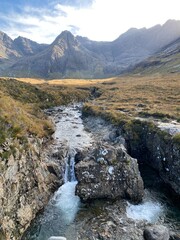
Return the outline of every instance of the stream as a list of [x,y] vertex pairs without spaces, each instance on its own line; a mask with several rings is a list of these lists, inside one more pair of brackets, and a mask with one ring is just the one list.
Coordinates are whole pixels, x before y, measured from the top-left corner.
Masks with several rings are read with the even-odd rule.
[[74,171],[75,157],[78,150],[87,150],[91,148],[97,139],[101,139],[106,140],[113,130],[113,126],[107,125],[103,120],[97,119],[92,121],[91,126],[86,124],[85,128],[81,115],[81,108],[79,104],[66,107],[58,107],[54,108],[52,117],[56,127],[54,135],[55,143],[54,147],[58,147],[65,143],[68,145],[68,153],[65,160],[64,175],[64,183],[55,193],[42,213],[37,216],[21,240],[47,240],[53,236],[63,236],[70,240],[84,240],[89,239],[96,240],[100,239],[139,240],[143,239],[142,234],[144,227],[149,224],[154,223],[162,224],[166,226],[171,230],[180,231],[180,212],[163,193],[151,188],[145,190],[145,197],[141,204],[135,205],[124,200],[119,200],[111,202],[108,200],[98,200],[94,201],[90,204],[82,204],[79,197],[75,195],[75,190],[77,182]]

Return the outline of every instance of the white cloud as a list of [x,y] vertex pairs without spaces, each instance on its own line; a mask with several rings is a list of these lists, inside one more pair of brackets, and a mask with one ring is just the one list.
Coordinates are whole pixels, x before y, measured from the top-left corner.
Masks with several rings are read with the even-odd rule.
[[28,7],[24,8],[23,14],[12,13],[8,16],[4,16],[8,22],[10,26],[3,30],[8,34],[13,37],[20,35],[31,39],[35,41],[49,43],[53,41],[56,36],[64,30],[71,30],[73,26],[79,36],[80,35],[85,36],[93,40],[102,40],[111,41],[117,38],[118,36],[132,27],[140,28],[145,27],[150,27],[157,24],[162,24],[169,19],[180,19],[179,14],[179,7],[180,5],[179,0],[150,0],[97,0],[88,8],[78,8],[57,4],[51,9],[36,8]]

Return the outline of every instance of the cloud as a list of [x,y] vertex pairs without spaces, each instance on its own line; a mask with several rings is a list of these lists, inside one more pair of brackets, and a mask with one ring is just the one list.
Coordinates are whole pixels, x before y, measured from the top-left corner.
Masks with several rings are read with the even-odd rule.
[[39,0],[4,0],[0,2],[0,30],[6,32],[9,36],[13,38],[19,35],[29,38],[40,43],[51,43],[62,31],[67,30],[71,31],[73,34],[87,37],[93,40],[102,41],[111,41],[117,38],[122,33],[133,27],[139,28],[146,27],[148,28],[156,24],[162,24],[169,19],[179,19],[179,0],[153,0],[149,1],[139,0],[134,1],[130,0],[123,1],[117,0]]
[[55,3],[65,6],[69,6],[77,8],[87,8],[91,6],[92,6],[92,4],[96,1],[94,0],[60,0]]
[[80,28],[76,26],[72,25],[69,25],[68,27],[70,32],[75,35],[79,32]]
[[[5,14],[0,14],[0,25],[0,29],[5,32],[11,37],[14,38],[20,35],[21,36],[31,39],[40,43],[51,43],[62,31],[67,30],[71,31],[75,35],[79,33],[81,25],[80,22],[82,22],[83,15],[85,16],[90,11],[88,7],[95,1],[93,0],[87,0],[83,1],[75,0],[76,1],[64,0],[59,1],[53,0],[45,7],[34,7],[31,5],[26,5],[22,7],[18,12],[17,10],[18,6],[13,10]],[[82,19],[78,19],[80,15]],[[5,24],[1,24],[2,22]]]
[[31,6],[28,6],[24,7],[24,9],[23,14],[27,14],[33,16],[40,17],[38,18],[42,17],[43,20],[43,16],[58,17],[58,16],[67,17],[67,13],[60,8],[57,9],[56,6],[55,6],[51,8],[36,8]]
[[63,21],[67,18],[67,13],[62,9],[55,6],[51,8],[41,8],[29,6],[24,6],[22,10],[20,11],[9,11],[11,12],[5,14],[1,13],[0,16],[0,29],[5,32],[13,38],[17,37],[19,35],[29,38],[35,41],[42,42],[51,43],[58,34],[63,30],[65,30],[61,28],[67,27],[64,25],[60,26]]

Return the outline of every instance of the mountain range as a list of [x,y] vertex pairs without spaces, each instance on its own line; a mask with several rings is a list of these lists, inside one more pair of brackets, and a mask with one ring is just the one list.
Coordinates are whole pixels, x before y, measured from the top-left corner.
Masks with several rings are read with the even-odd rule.
[[[144,71],[144,68],[148,69],[151,66],[160,64],[164,66],[166,61],[168,62],[172,59],[172,55],[176,55],[175,59],[179,56],[180,46],[180,21],[173,20],[169,20],[163,25],[157,25],[148,29],[144,28],[140,29],[132,28],[120,36],[115,40],[111,42],[100,42],[89,40],[87,37],[75,36],[68,31],[64,31],[50,44],[40,44],[25,38],[19,37],[13,40],[6,34],[4,32],[0,32],[0,76],[23,77],[56,78],[101,78],[119,75],[120,74],[131,69],[136,72],[139,70]],[[180,71],[180,64],[174,63],[178,66],[172,70],[170,66],[168,71]]]

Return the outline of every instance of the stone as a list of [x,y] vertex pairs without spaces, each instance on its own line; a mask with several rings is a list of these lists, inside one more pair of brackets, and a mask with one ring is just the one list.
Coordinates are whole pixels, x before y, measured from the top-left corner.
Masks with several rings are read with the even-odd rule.
[[129,156],[123,146],[116,146],[116,147],[106,144],[107,145],[98,144],[100,145],[89,153],[89,158],[87,157],[80,161],[75,165],[75,172],[78,183],[76,187],[76,194],[80,197],[82,201],[88,201],[92,199],[108,198],[109,199],[124,198],[129,199],[137,203],[141,201],[143,196],[144,191],[143,186],[143,182],[139,172],[137,160]]
[[180,240],[180,234],[177,234],[173,233],[172,235],[171,233],[170,240]]
[[35,217],[38,211],[39,211],[47,204],[49,199],[52,194],[60,185],[63,177],[58,170],[60,167],[59,163],[52,162],[51,157],[47,154],[50,149],[45,146],[40,138],[27,138],[29,148],[26,150],[22,143],[17,139],[7,141],[6,146],[7,148],[12,145],[12,141],[16,147],[16,152],[7,158],[0,176],[0,206],[1,204],[0,213],[0,230],[4,235],[6,240],[14,239],[15,240],[20,239],[24,232]]
[[64,237],[58,236],[53,236],[48,239],[49,240],[68,240]]
[[167,227],[160,225],[155,225],[153,226],[149,226],[145,228],[144,232],[144,236],[145,240],[169,240],[170,236],[169,233],[169,229],[168,231]]
[[158,171],[160,177],[171,191],[171,197],[173,197],[175,201],[179,202],[180,200],[180,157],[180,144],[172,139],[175,139],[172,135],[156,126],[156,123],[149,122],[138,120],[134,120],[132,124],[123,128],[123,136],[128,144],[128,150],[130,151],[131,155],[140,160],[145,164],[149,165],[149,166]]

